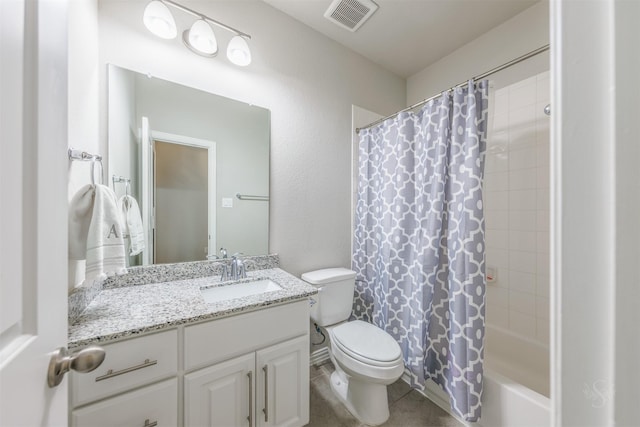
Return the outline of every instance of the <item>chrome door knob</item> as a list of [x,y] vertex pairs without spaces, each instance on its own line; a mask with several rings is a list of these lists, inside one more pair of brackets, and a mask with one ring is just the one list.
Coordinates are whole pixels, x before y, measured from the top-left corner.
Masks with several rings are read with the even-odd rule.
[[72,370],[82,373],[90,372],[97,368],[104,361],[106,354],[103,348],[96,346],[90,346],[76,353],[70,354],[66,348],[62,347],[56,350],[52,355],[49,366],[48,373],[48,383],[49,387],[54,387],[60,384],[64,376],[64,374]]

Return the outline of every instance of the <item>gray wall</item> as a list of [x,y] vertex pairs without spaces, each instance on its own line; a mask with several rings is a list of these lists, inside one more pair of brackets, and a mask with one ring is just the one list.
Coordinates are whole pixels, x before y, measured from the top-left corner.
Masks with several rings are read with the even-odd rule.
[[[439,93],[452,86],[491,69],[549,43],[549,4],[545,1],[541,1],[507,21],[484,34],[421,71],[407,78],[407,101],[409,105]],[[526,61],[501,73],[498,84],[504,86],[514,83],[537,73],[548,70],[548,53]]]
[[[386,115],[405,106],[405,80],[391,73],[260,1],[183,2],[188,6],[251,34],[252,65],[242,68],[231,65],[222,54],[213,59],[202,58],[187,50],[179,39],[168,41],[153,37],[140,22],[146,1],[101,0],[99,14],[99,68],[102,73],[110,63],[235,99],[265,107],[271,111],[270,252],[279,254],[284,268],[294,274],[329,266],[349,266],[351,241],[350,186],[351,164],[351,109],[353,104]],[[101,120],[101,142],[106,141],[105,116]],[[219,32],[220,46],[226,46],[229,35]],[[106,106],[106,89],[102,88],[101,111]]]
[[[150,130],[212,141],[216,144],[216,248],[225,247],[231,254],[237,252],[254,255],[268,253],[269,204],[265,202],[238,200],[234,194],[269,195],[269,177],[270,113],[263,108],[253,106],[155,78],[150,79],[137,73],[136,77],[137,121],[143,116],[149,117]],[[222,198],[232,198],[233,208],[222,208]]]
[[[110,142],[107,183],[112,188],[112,176],[116,175],[131,179],[131,195],[140,200],[140,187],[138,167],[139,162],[138,121],[136,114],[136,86],[134,74],[113,66],[110,71],[109,100]],[[118,197],[122,196],[126,190],[124,184],[116,184],[114,191]]]

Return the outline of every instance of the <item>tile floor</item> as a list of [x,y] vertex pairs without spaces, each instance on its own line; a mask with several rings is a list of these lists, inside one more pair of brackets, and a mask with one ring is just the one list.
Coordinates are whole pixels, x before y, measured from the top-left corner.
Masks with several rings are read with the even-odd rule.
[[[461,427],[464,425],[416,391],[411,389],[404,381],[400,380],[388,387],[388,393],[390,408],[390,419],[382,426],[389,427]],[[358,422],[339,401],[334,395],[330,387],[330,376],[334,369],[332,362],[327,362],[318,366],[310,366],[310,420],[309,427],[361,427],[366,426]]]

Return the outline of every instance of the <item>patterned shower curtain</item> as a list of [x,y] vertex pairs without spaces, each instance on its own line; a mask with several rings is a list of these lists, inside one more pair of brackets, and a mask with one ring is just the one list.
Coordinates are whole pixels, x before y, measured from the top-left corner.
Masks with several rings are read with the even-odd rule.
[[453,411],[470,422],[479,420],[482,395],[485,303],[484,224],[482,191],[487,125],[488,82],[470,83],[448,92],[424,105],[419,112],[405,112],[374,127],[361,131],[359,145],[359,175],[352,268],[357,272],[353,317],[371,322],[390,333],[399,343],[414,387],[423,387],[426,379],[432,379],[449,394]]

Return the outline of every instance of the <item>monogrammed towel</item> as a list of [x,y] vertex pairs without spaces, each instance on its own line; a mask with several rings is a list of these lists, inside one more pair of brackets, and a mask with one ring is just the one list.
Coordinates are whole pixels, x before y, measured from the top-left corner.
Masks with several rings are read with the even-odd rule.
[[125,262],[125,252],[120,213],[118,208],[115,194],[109,187],[99,184],[94,186],[88,185],[80,189],[71,202],[69,220],[69,253],[70,259],[86,259],[85,282],[89,282],[99,279],[103,279],[109,275],[126,273]]

